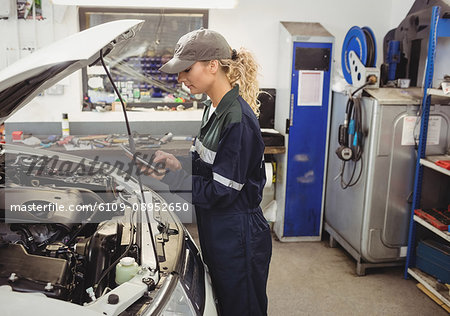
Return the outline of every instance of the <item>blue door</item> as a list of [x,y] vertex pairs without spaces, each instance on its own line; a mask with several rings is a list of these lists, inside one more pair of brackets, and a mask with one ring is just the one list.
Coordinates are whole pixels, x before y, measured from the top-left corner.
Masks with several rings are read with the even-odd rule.
[[284,226],[284,236],[288,237],[303,236],[319,236],[321,225],[322,201],[327,141],[328,112],[330,91],[330,80],[332,43],[294,42],[293,51],[291,97],[290,119],[291,123],[289,130],[285,213]]

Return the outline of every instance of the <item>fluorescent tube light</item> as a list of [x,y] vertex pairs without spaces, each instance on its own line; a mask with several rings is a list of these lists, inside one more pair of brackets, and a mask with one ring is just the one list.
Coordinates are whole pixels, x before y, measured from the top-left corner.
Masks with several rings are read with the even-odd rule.
[[53,4],[58,5],[89,7],[128,8],[175,8],[198,9],[230,9],[236,7],[238,0],[52,0]]

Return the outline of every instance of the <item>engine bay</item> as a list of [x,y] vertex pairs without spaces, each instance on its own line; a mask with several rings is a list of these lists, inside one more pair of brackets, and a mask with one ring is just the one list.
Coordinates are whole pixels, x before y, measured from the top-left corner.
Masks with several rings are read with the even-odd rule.
[[[113,270],[117,262],[125,253],[139,262],[140,250],[136,242],[136,228],[133,221],[131,207],[133,196],[110,175],[103,172],[101,168],[87,170],[80,164],[70,171],[60,167],[68,161],[58,161],[54,164],[38,162],[32,156],[25,154],[4,154],[0,156],[0,285],[10,285],[14,291],[25,292],[40,292],[50,297],[72,302],[81,305],[92,300],[92,294],[98,298],[108,289],[116,287]],[[100,212],[101,205],[108,205],[112,210]]]

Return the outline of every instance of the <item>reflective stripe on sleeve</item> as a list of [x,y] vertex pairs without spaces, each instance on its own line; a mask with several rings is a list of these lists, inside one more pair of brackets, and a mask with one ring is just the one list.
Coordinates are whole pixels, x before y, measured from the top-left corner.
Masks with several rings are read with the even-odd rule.
[[241,191],[244,185],[229,179],[218,174],[214,172],[213,173],[213,179],[218,182],[224,185],[225,186],[230,187],[236,190]]
[[202,142],[197,139],[195,142],[195,150],[199,155],[201,159],[205,162],[209,164],[213,164],[216,154],[217,153],[211,150],[210,150],[203,145]]

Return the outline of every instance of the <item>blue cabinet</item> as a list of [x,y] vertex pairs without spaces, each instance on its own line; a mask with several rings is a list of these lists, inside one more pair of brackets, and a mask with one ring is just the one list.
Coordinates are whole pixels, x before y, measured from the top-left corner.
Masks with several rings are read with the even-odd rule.
[[301,241],[320,240],[321,236],[324,195],[324,187],[328,141],[330,102],[330,81],[332,69],[332,57],[334,37],[329,33],[318,23],[281,22],[280,28],[279,57],[280,62],[275,115],[275,129],[285,135],[286,154],[277,156],[278,167],[277,176],[276,198],[278,207],[274,230],[278,238],[282,241]]

